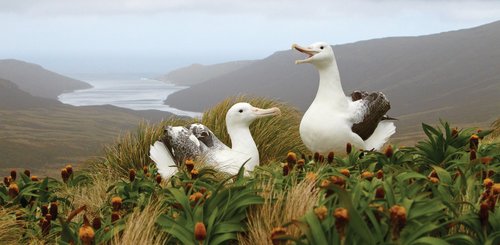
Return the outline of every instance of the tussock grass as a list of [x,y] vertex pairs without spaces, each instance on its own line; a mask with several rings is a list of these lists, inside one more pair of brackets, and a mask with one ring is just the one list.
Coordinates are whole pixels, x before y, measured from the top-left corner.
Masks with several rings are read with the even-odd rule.
[[127,177],[129,169],[140,169],[144,166],[148,166],[152,162],[149,156],[149,151],[150,145],[156,141],[163,133],[163,128],[167,125],[184,125],[189,123],[189,120],[172,117],[160,123],[155,125],[145,122],[141,122],[135,132],[129,132],[119,137],[114,144],[106,145],[104,148],[104,157],[90,163],[89,171],[94,173],[105,172],[111,172],[113,178],[122,177]]
[[117,176],[113,176],[113,172],[108,170],[109,171],[102,171],[98,174],[88,174],[89,179],[89,183],[85,185],[80,185],[71,187],[65,186],[57,193],[59,197],[64,198],[70,198],[74,207],[77,208],[81,207],[85,205],[86,207],[86,213],[90,214],[90,218],[99,215],[100,210],[105,204],[109,203],[109,193],[107,193],[107,189],[116,182],[115,177]]
[[16,220],[16,212],[19,212],[19,210],[12,208],[6,208],[0,207],[0,242],[3,244],[19,244],[21,237],[23,225],[26,223],[20,220]]
[[280,116],[269,117],[258,119],[252,123],[250,130],[259,150],[261,163],[266,163],[277,159],[277,157],[285,156],[289,151],[302,152],[306,152],[306,149],[301,140],[299,133],[299,128],[301,117],[300,112],[295,108],[285,103],[270,99],[255,97],[240,96],[236,97],[230,97],[221,102],[205,112],[202,118],[202,123],[209,127],[218,138],[227,145],[231,145],[225,121],[226,114],[230,107],[236,103],[241,102],[247,102],[256,107],[262,108],[279,107],[282,113]]
[[[270,237],[273,228],[279,226],[283,226],[284,224],[301,217],[308,211],[312,209],[317,204],[319,197],[319,189],[315,188],[316,182],[304,180],[295,184],[288,190],[284,191],[275,189],[274,181],[262,182],[261,186],[262,192],[262,196],[265,200],[263,205],[250,210],[248,214],[248,230],[245,237],[239,236],[239,242],[244,245],[263,244],[272,244]],[[286,233],[293,236],[299,236],[301,232],[298,227],[290,226]]]
[[499,142],[500,140],[500,118],[496,120],[491,124],[491,127],[493,131],[489,136],[488,134],[487,141],[490,143]]
[[160,230],[156,224],[156,219],[158,216],[166,211],[159,201],[151,200],[142,211],[136,207],[133,212],[129,214],[128,219],[125,224],[125,227],[120,236],[115,236],[111,243],[111,244],[122,245],[133,245],[144,244],[159,245],[164,244],[168,239],[168,234],[164,232],[160,232]]

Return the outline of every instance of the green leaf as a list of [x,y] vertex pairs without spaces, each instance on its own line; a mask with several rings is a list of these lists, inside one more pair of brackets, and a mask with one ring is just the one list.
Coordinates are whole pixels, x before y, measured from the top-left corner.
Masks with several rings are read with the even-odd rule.
[[451,244],[449,243],[445,240],[440,238],[432,237],[423,237],[416,240],[409,244],[416,245],[420,244],[435,245],[447,245]]

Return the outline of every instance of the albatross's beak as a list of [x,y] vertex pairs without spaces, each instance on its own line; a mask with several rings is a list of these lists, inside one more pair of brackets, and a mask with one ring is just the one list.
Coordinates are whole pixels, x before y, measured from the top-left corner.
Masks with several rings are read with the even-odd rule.
[[277,115],[281,114],[281,112],[279,108],[275,107],[267,109],[263,109],[255,107],[254,106],[252,110],[257,117],[264,117]]
[[301,60],[296,60],[295,63],[298,64],[306,63],[310,62],[311,58],[316,54],[320,52],[309,48],[302,47],[296,44],[293,44],[292,47],[292,49],[294,49],[300,52],[308,55],[309,56],[305,59]]

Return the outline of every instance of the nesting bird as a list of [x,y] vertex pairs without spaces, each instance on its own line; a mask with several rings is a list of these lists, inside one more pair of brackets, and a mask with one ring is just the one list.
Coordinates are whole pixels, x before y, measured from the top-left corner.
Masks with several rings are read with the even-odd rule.
[[259,152],[250,132],[249,127],[252,122],[256,119],[280,114],[280,109],[275,107],[267,109],[256,108],[248,103],[241,102],[233,105],[228,111],[226,115],[226,124],[228,133],[232,142],[232,146],[228,147],[217,138],[209,128],[202,124],[197,123],[188,125],[187,127],[179,126],[167,126],[161,139],[153,144],[150,148],[150,157],[157,165],[158,171],[163,178],[168,178],[177,172],[177,167],[187,159],[197,159],[212,165],[218,169],[231,174],[236,174],[244,163],[246,170],[252,171],[254,167],[259,165]]
[[303,48],[295,43],[292,48],[307,55],[306,59],[296,61],[296,64],[308,63],[314,65],[320,76],[319,87],[315,98],[301,120],[300,129],[301,139],[309,150],[323,154],[327,154],[332,151],[337,152],[342,152],[348,142],[358,148],[368,150],[379,150],[395,131],[394,124],[386,114],[390,108],[390,104],[383,93],[379,92],[368,93],[363,91],[355,91],[348,98],[344,92],[342,86],[335,56],[331,46],[323,42],[319,42]]

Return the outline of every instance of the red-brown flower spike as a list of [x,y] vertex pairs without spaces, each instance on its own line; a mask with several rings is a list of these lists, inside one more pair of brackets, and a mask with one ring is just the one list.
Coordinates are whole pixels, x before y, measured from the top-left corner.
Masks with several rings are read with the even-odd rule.
[[292,168],[296,165],[297,161],[297,158],[295,153],[291,152],[290,151],[287,155],[287,163],[290,169],[294,169]]
[[377,171],[376,174],[376,178],[378,179],[382,179],[384,175],[383,169],[382,171],[381,169]]
[[488,190],[492,188],[490,187],[492,187],[494,183],[492,179],[488,178],[485,178],[483,181],[483,183],[484,187]]
[[331,183],[338,186],[342,188],[345,188],[345,184],[346,182],[344,178],[339,176],[331,176],[330,179]]
[[11,182],[11,176],[7,176],[5,177],[4,178],[4,184],[7,188],[10,184]]
[[375,198],[379,199],[383,199],[385,196],[385,191],[383,187],[380,187],[376,189]]
[[194,203],[198,203],[199,200],[203,198],[203,194],[200,192],[197,192],[193,193],[193,194],[189,196],[189,200]]
[[345,236],[345,228],[349,220],[349,214],[347,209],[345,208],[336,208],[333,215],[335,218],[335,226],[337,231],[341,238],[341,240],[343,240]]
[[469,146],[472,152],[472,150],[477,150],[478,148],[479,141],[479,137],[475,134],[474,134],[470,137],[469,142]]
[[13,181],[15,181],[17,177],[17,172],[15,170],[11,170],[10,173],[10,175]]
[[297,161],[297,168],[301,170],[303,169],[305,164],[305,160],[303,159],[301,159]]
[[65,165],[67,166],[65,167],[67,171],[70,176],[73,174],[73,168],[71,164],[67,164],[69,165]]
[[67,183],[69,179],[70,176],[69,173],[68,173],[66,168],[62,168],[61,171],[61,177],[64,183]]
[[392,157],[394,152],[393,151],[392,145],[388,145],[384,152],[384,153],[387,158],[391,158]]
[[470,161],[472,161],[476,159],[477,159],[477,157],[476,150],[472,149],[470,151]]
[[334,160],[334,152],[329,152],[327,156],[327,162],[328,164],[332,164]]
[[486,226],[488,224],[489,212],[489,206],[488,202],[482,202],[480,205],[479,215],[480,221],[483,226]]
[[284,164],[282,169],[283,171],[283,176],[288,176],[290,169],[289,165],[288,164]]
[[92,221],[92,226],[95,230],[99,230],[102,226],[102,221],[100,217],[95,217]]
[[341,174],[347,177],[350,177],[350,171],[347,169],[341,169],[340,172]]
[[111,215],[111,222],[113,223],[120,219],[121,217],[119,212],[117,211],[113,211]]
[[273,245],[277,245],[284,244],[287,243],[282,240],[279,240],[278,237],[281,236],[285,235],[287,231],[286,228],[279,226],[278,227],[274,227],[271,232],[271,236],[270,237]]
[[317,163],[319,162],[320,154],[317,152],[315,152],[313,158],[314,162]]
[[134,182],[134,181],[136,177],[136,170],[134,169],[129,169],[129,180],[130,182]]
[[320,184],[320,187],[325,189],[329,187],[331,183],[331,181],[329,180],[322,180]]
[[197,179],[199,175],[199,171],[195,169],[193,169],[192,171],[191,169],[190,175],[191,173],[191,178],[193,179]]
[[41,210],[42,216],[43,216],[45,217],[48,213],[49,212],[48,207],[47,205],[43,205],[41,206]]
[[207,233],[205,225],[201,222],[197,222],[195,225],[194,230],[194,235],[196,240],[200,242],[204,241],[206,239]]
[[395,240],[399,239],[400,232],[404,227],[406,223],[407,218],[406,215],[406,210],[403,206],[395,205],[390,208],[390,217],[392,229],[392,239]]
[[434,170],[432,170],[429,175],[428,177],[431,177],[438,178],[437,172]]
[[305,180],[311,182],[315,182],[317,179],[317,174],[313,172],[308,172],[305,177]]
[[36,182],[40,181],[39,180],[37,176],[34,175],[30,177],[31,181]]
[[52,217],[53,219],[57,219],[58,215],[58,206],[57,202],[51,202],[49,209],[49,214],[53,216]]
[[429,181],[434,184],[440,183],[439,182],[439,178],[435,177],[428,177]]
[[352,146],[351,143],[347,143],[346,146],[346,153],[349,154],[350,154],[352,150]]
[[370,181],[372,180],[374,176],[373,172],[367,171],[363,171],[365,172],[362,172],[361,176],[362,178],[367,180]]
[[456,138],[458,135],[458,128],[454,127],[456,128],[453,128],[451,132],[451,136],[452,138]]
[[323,163],[324,161],[324,157],[321,153],[319,156],[319,160],[318,158],[319,162],[319,163]]
[[111,202],[113,209],[113,211],[119,211],[121,209],[122,203],[122,198],[118,196],[111,198]]
[[318,219],[322,220],[326,218],[328,212],[327,208],[323,205],[322,206],[315,208],[314,211],[315,215],[319,218]]
[[94,229],[91,227],[89,221],[85,215],[84,216],[84,222],[82,226],[80,227],[79,232],[79,238],[82,242],[85,245],[89,245],[93,243],[95,235]]
[[44,237],[48,235],[50,230],[50,221],[45,218],[41,218],[40,221],[39,225],[41,229],[42,233],[42,234]]
[[30,173],[31,175],[30,170],[26,170],[28,169],[24,170],[24,174],[28,177],[30,177]]
[[162,180],[162,178],[160,174],[157,174],[155,178],[155,179],[157,183],[157,184],[161,184]]
[[499,195],[500,193],[500,183],[496,183],[495,185],[494,183],[491,189],[491,190],[494,196],[495,195]]
[[11,182],[8,189],[8,193],[11,198],[15,198],[19,193],[19,188],[17,184],[13,182]]
[[143,166],[143,173],[146,174],[148,173],[148,166]]
[[485,165],[489,165],[493,160],[493,158],[491,157],[482,157],[481,159],[481,163]]
[[189,159],[187,160],[185,160],[185,164],[186,168],[189,173],[194,169],[194,161],[193,161]]

